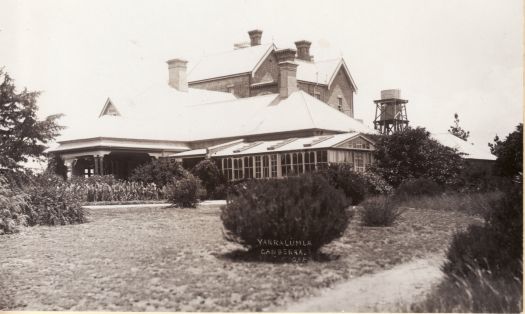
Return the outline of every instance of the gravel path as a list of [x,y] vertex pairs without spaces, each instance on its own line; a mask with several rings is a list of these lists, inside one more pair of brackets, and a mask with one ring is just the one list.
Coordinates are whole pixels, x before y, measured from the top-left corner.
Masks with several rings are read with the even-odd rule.
[[424,296],[434,284],[438,283],[443,275],[439,268],[444,258],[440,255],[432,255],[427,258],[415,260],[405,264],[399,265],[391,269],[353,279],[330,288],[322,290],[318,296],[301,300],[281,310],[288,312],[382,312],[394,311],[401,305],[414,303]]

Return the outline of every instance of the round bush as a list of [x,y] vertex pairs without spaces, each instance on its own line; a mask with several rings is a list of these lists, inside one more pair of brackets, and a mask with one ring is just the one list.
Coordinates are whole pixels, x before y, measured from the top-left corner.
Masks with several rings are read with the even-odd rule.
[[154,183],[158,186],[161,187],[171,182],[173,178],[178,178],[182,177],[184,170],[180,163],[170,158],[161,158],[153,160],[134,169],[130,177],[130,181],[137,181],[145,183]]
[[350,205],[343,192],[331,186],[324,176],[316,174],[305,174],[300,176],[277,179],[247,181],[242,186],[238,186],[233,193],[230,193],[227,205],[222,207],[221,217],[225,230],[225,236],[227,240],[242,244],[250,250],[255,250],[264,241],[305,241],[309,243],[309,251],[316,252],[322,246],[341,236],[349,223],[349,216],[345,209]]
[[392,199],[386,196],[381,195],[370,198],[363,202],[362,221],[362,225],[367,226],[391,226],[399,216],[401,213]]
[[188,207],[195,208],[198,201],[199,195],[202,193],[199,179],[198,179],[190,173],[186,171],[184,171],[183,177],[178,179],[174,178],[173,181],[166,186],[168,200],[174,205],[180,207]]

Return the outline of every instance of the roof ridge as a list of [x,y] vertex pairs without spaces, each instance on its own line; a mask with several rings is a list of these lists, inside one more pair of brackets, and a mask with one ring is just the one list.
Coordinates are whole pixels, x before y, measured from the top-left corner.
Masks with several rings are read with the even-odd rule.
[[304,91],[300,90],[299,91],[300,93],[305,105],[309,116],[312,123],[315,128],[317,128],[317,124],[316,124],[312,114],[310,110],[308,102],[305,98],[304,94],[307,94]]

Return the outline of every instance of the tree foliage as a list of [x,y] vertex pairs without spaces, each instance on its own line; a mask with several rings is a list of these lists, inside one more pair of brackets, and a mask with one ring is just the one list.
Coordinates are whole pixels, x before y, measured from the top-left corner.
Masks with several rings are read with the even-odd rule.
[[419,127],[417,128],[408,128],[402,131],[387,136],[383,136],[376,144],[376,149],[374,156],[376,161],[371,170],[382,176],[387,182],[396,187],[402,182],[409,179],[422,178],[426,178],[441,184],[453,185],[458,183],[463,161],[456,149],[444,146],[430,137],[430,133],[424,128]]
[[454,115],[454,125],[449,128],[448,132],[457,137],[465,141],[467,140],[470,135],[470,132],[463,129],[459,124],[460,120],[459,121],[459,116],[456,112]]
[[497,174],[508,177],[513,177],[517,176],[522,177],[523,165],[523,125],[521,122],[516,128],[516,130],[508,135],[503,142],[497,135],[494,139],[494,143],[489,143],[491,153],[497,156],[495,167]]
[[40,93],[38,92],[29,92],[27,89],[17,92],[13,79],[0,68],[0,167],[4,169],[15,169],[20,168],[20,162],[27,162],[29,157],[41,157],[46,148],[45,144],[54,139],[62,128],[56,122],[60,115],[52,115],[43,120],[37,119],[37,99]]
[[158,158],[160,159],[155,159],[136,168],[132,172],[130,179],[132,181],[136,181],[146,183],[153,183],[159,186],[164,186],[172,181],[173,178],[182,178],[184,170],[180,163],[170,158]]

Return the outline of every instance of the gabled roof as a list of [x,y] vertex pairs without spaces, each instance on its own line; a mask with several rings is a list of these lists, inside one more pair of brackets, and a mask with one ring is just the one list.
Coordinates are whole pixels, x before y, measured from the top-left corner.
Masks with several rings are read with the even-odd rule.
[[[216,54],[205,56],[191,69],[188,75],[188,82],[194,82],[213,79],[248,73],[253,76],[262,63],[264,62],[270,53],[278,48],[273,44],[267,44],[232,50]],[[340,69],[343,68],[348,76],[355,91],[357,91],[357,87],[343,58],[332,59],[312,62],[299,59],[293,60],[298,64],[297,75],[297,80],[330,86]]]
[[482,147],[471,142],[465,141],[447,132],[448,133],[434,133],[430,135],[443,145],[448,147],[455,148],[460,152],[465,154],[463,158],[471,159],[488,160],[496,160],[496,156],[491,154],[488,146]]
[[355,91],[357,91],[357,86],[354,81],[346,64],[342,58],[332,59],[322,61],[310,62],[297,59],[294,61],[299,65],[297,69],[297,80],[321,84],[330,87],[340,69],[343,68],[349,78],[352,85]]
[[202,58],[188,73],[188,82],[192,82],[221,77],[236,75],[244,73],[250,73],[256,69],[264,60],[276,47],[272,44],[267,44],[265,45],[260,45],[209,55]]

